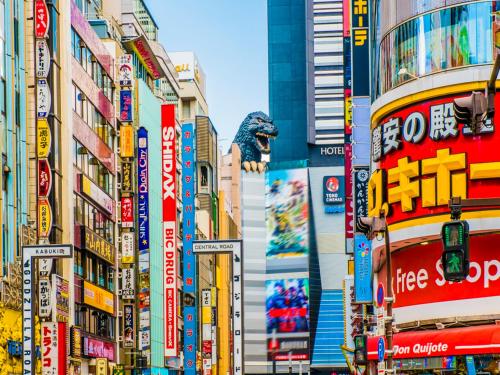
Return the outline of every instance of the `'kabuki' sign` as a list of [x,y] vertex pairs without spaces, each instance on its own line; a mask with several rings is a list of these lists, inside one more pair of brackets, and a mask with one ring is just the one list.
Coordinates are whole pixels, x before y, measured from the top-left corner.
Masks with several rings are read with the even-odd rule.
[[162,105],[161,119],[162,141],[162,190],[163,212],[163,241],[164,263],[163,268],[165,295],[165,350],[164,355],[168,357],[176,357],[178,352],[177,337],[177,276],[178,272],[177,267],[177,234],[176,173],[176,133],[175,110],[174,105]]

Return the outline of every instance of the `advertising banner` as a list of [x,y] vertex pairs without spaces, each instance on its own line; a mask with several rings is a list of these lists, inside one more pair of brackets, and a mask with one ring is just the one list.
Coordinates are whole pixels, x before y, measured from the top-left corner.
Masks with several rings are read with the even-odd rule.
[[369,42],[370,38],[369,31],[369,1],[351,0],[351,33],[352,55],[352,96],[370,96],[370,49]]
[[123,228],[132,228],[134,225],[134,208],[133,197],[122,197],[121,200],[121,224]]
[[69,318],[69,282],[65,279],[58,275],[54,274],[52,276],[53,295],[52,296],[56,308],[52,311],[52,317],[54,321],[63,322],[68,322]]
[[354,195],[353,199],[354,203],[354,219],[353,219],[356,224],[356,233],[361,231],[357,223],[357,219],[361,217],[368,217],[368,182],[370,175],[368,166],[365,167],[354,167]]
[[266,257],[268,260],[273,259],[282,259],[301,257],[307,259],[309,252],[309,229],[308,225],[309,213],[308,190],[308,178],[307,169],[293,169],[291,170],[281,170],[269,171],[266,175],[266,212],[267,242]]
[[[176,182],[177,178],[176,171],[176,133],[175,106],[164,104],[161,108],[162,164],[162,191],[163,213],[163,242],[164,264],[163,268],[164,294],[165,301],[164,305],[165,323],[164,331],[165,343],[165,350],[164,355],[174,357],[178,355],[177,320],[177,278],[178,274],[177,265],[177,201]],[[186,216],[184,219],[184,233],[188,232],[187,221]],[[145,169],[141,171],[147,175],[147,164]],[[143,146],[143,151],[147,146],[147,139]],[[143,231],[143,235],[150,235]],[[184,262],[189,261],[184,258]],[[184,201],[185,205],[189,203]]]
[[139,248],[139,252],[149,251],[149,183],[148,140],[148,134],[145,128],[141,127],[138,131],[138,157],[137,161],[138,171],[138,223],[139,239],[138,244]]
[[135,270],[132,268],[125,268],[123,269],[122,270],[122,299],[134,299],[135,297]]
[[50,68],[50,52],[49,48],[45,39],[37,39],[35,43],[36,67],[36,78],[47,78]]
[[48,197],[50,193],[52,185],[52,172],[49,163],[47,159],[38,159],[38,193],[39,197]]
[[133,126],[129,125],[121,125],[120,128],[120,156],[123,158],[130,158],[134,157],[134,151],[135,153],[134,144],[134,130]]
[[[183,269],[184,293],[196,294],[196,260],[193,251],[193,242],[195,238],[195,182],[194,137],[194,130],[192,122],[182,125],[182,182],[184,218],[183,233]],[[184,324],[185,328],[184,345],[189,349],[184,351],[184,365],[185,373],[191,375],[196,374],[197,332],[197,314],[195,306],[184,306]]]
[[122,176],[121,185],[121,192],[124,193],[129,193],[133,191],[133,173],[132,169],[133,163],[131,162],[122,161],[121,166],[121,178]]
[[37,121],[37,154],[38,158],[48,158],[51,148],[51,134],[49,126],[47,119],[43,118],[39,118]]
[[94,285],[84,280],[84,303],[104,311],[114,315],[114,299],[113,294],[108,291]]
[[305,278],[295,279],[266,280],[266,327],[268,335],[268,360],[287,360],[290,352],[293,360],[309,360],[309,280]]
[[70,330],[70,356],[74,358],[80,358],[82,354],[82,339],[81,328],[76,326],[72,326]]
[[50,375],[59,374],[58,351],[58,327],[57,322],[41,322],[41,329],[42,333],[41,337],[42,371],[42,375]]
[[47,6],[44,0],[35,0],[35,13],[34,17],[35,21],[35,38],[47,38],[49,29],[49,14]]
[[134,305],[130,304],[124,304],[123,309],[124,307],[123,318],[123,348],[134,348],[135,340],[135,324]]
[[51,91],[47,79],[39,79],[37,82],[37,118],[47,118],[50,111],[51,105]]
[[108,195],[97,185],[82,173],[81,178],[81,193],[91,199],[102,208],[110,214],[114,213],[113,212],[114,202],[112,198]]
[[121,56],[120,55],[118,65],[119,65],[118,72],[119,82],[120,86],[131,86],[133,77],[133,69],[132,54],[125,54]]
[[134,263],[134,239],[135,237],[133,232],[125,232],[121,234],[122,257],[121,262],[122,260],[122,264],[130,264]]
[[82,226],[81,233],[82,237],[81,241],[83,246],[88,250],[102,259],[111,264],[114,264],[115,258],[115,248],[112,244],[101,237],[96,233],[85,226]]
[[49,279],[39,279],[39,313],[40,317],[50,317],[52,309],[51,302],[51,284]]
[[43,238],[47,238],[51,232],[52,224],[52,210],[49,201],[45,198],[39,198],[38,203],[38,236]]
[[84,348],[83,354],[86,356],[96,358],[106,358],[111,361],[115,361],[115,344],[92,338],[88,337],[84,337],[83,344],[83,350]]
[[354,265],[355,303],[373,303],[372,280],[372,266],[371,243],[366,237],[365,235],[359,234],[355,234],[354,239]]
[[121,90],[120,93],[120,121],[125,122],[131,122],[133,121],[132,100],[133,102],[132,95],[132,91],[130,90]]
[[[497,198],[500,187],[498,168],[500,157],[497,151],[500,140],[500,133],[493,127],[500,122],[500,113],[496,112],[493,122],[488,121],[478,137],[471,137],[470,129],[457,123],[454,116],[453,99],[466,95],[460,95],[443,97],[414,104],[392,113],[378,121],[372,130],[372,159],[378,162],[378,170],[373,172],[369,183],[368,202],[370,216],[377,216],[386,202],[389,206],[389,215],[387,219],[390,224],[408,222],[404,225],[411,225],[410,220],[442,214],[449,214],[448,202],[452,195],[464,198]],[[500,93],[495,95],[495,105],[500,107]]]

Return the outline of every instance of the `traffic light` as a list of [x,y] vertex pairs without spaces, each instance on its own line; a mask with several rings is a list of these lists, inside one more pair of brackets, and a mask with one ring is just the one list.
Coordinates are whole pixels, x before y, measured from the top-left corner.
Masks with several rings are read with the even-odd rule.
[[488,115],[488,101],[484,94],[480,92],[472,92],[471,96],[454,99],[454,115],[457,123],[461,123],[469,127],[473,134],[478,134],[483,126]]
[[447,281],[462,281],[468,276],[469,270],[469,226],[467,221],[460,220],[456,220],[443,224],[441,236],[442,238],[444,250],[442,256],[442,261],[444,276]]
[[354,362],[358,365],[366,365],[368,361],[367,344],[367,335],[357,335],[354,339],[355,348],[354,353]]

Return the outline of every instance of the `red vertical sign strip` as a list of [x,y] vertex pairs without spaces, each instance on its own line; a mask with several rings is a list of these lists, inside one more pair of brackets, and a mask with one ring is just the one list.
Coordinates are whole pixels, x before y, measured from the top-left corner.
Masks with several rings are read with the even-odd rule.
[[165,292],[164,300],[165,304],[165,336],[165,357],[178,356],[177,321],[177,278],[178,274],[177,265],[177,228],[176,179],[176,134],[175,111],[174,105],[162,105],[161,115],[162,143],[162,191],[163,213],[163,248],[164,254],[163,277]]

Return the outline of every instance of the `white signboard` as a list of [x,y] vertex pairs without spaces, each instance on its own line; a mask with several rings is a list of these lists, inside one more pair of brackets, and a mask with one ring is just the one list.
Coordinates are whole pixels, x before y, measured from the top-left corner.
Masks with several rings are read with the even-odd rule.
[[119,77],[119,82],[120,86],[132,86],[133,72],[132,54],[125,54],[119,57],[119,69],[118,73]]
[[377,336],[385,336],[385,311],[384,307],[379,307],[381,308],[377,308]]
[[42,334],[41,338],[42,370],[42,375],[49,375],[58,374],[58,329],[57,322],[42,322],[41,327]]
[[37,245],[33,246],[23,246],[22,250],[23,258],[23,286],[22,290],[23,302],[23,356],[22,360],[23,366],[23,375],[30,375],[34,374],[35,359],[34,355],[35,349],[33,333],[33,306],[35,302],[32,285],[33,281],[32,258],[68,258],[72,257],[73,249],[72,245]]
[[49,258],[45,259],[40,259],[39,262],[39,275],[42,277],[48,277],[52,269],[53,259]]
[[233,335],[234,339],[233,346],[233,375],[244,375],[243,362],[243,330],[242,325],[243,317],[242,304],[243,306],[242,281],[243,270],[242,263],[242,242],[237,240],[231,240],[225,241],[197,241],[193,242],[193,249],[194,253],[201,254],[205,253],[212,254],[228,253],[232,254],[233,260]]
[[51,103],[51,97],[50,88],[46,79],[39,79],[37,82],[37,116],[40,118],[47,118],[50,111]]
[[40,317],[44,317],[45,318],[51,316],[51,312],[52,308],[51,303],[51,284],[49,279],[39,279],[39,313]]
[[132,232],[124,232],[121,236],[121,247],[122,251],[121,258],[122,263],[134,263],[134,233]]
[[209,290],[202,290],[202,307],[211,307],[211,290],[207,289]]
[[36,78],[47,78],[50,68],[50,52],[49,48],[45,39],[36,39],[36,47],[35,51],[36,55]]
[[135,293],[135,276],[134,269],[132,268],[124,268],[126,269],[122,269],[122,298],[125,299],[134,299]]

